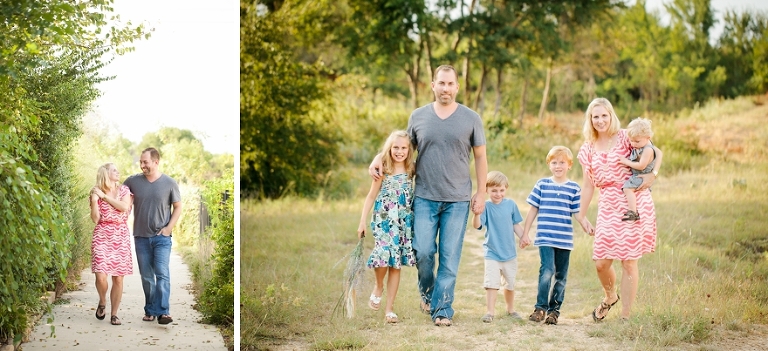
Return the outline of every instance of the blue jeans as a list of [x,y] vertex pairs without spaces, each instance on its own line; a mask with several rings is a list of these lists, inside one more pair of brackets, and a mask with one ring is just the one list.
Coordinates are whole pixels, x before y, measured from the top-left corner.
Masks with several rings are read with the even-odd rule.
[[[541,264],[539,272],[539,281],[537,299],[535,308],[543,310],[549,313],[555,313],[559,318],[560,312],[560,308],[564,300],[565,288],[569,264],[569,258],[571,251],[567,250],[544,246],[540,246],[539,249]],[[552,278],[554,275],[554,287],[552,287]],[[550,289],[552,292],[550,296]]]
[[[416,256],[419,290],[423,302],[430,303],[432,320],[438,317],[453,318],[454,312],[452,306],[457,275],[469,211],[469,201],[457,202],[444,202],[427,200],[416,196],[413,203],[414,217],[414,235],[413,246]],[[436,253],[440,254],[436,277],[434,270]]]
[[169,267],[172,242],[171,236],[158,235],[153,237],[134,237],[136,255],[144,293],[145,297],[145,304],[144,309],[145,315],[154,316],[159,316],[165,314],[169,314],[170,276]]

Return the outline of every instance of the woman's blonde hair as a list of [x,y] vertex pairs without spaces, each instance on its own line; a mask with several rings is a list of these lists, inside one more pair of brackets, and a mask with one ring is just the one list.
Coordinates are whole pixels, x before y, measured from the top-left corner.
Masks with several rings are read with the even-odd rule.
[[638,117],[628,124],[627,129],[627,134],[630,138],[633,137],[646,137],[651,138],[654,134],[651,128],[651,122],[649,119]]
[[608,132],[611,136],[617,133],[621,128],[621,124],[610,101],[605,98],[595,98],[589,105],[585,114],[585,121],[583,127],[583,134],[587,142],[594,142],[598,136],[597,130],[593,126],[591,121],[593,109],[598,106],[604,107],[609,113],[611,117],[611,123]]
[[107,193],[110,188],[109,172],[110,168],[116,166],[112,163],[106,163],[98,168],[97,173],[96,182],[96,186],[104,192]]
[[408,141],[409,149],[408,154],[404,162],[408,177],[413,177],[415,173],[414,148],[410,138],[406,131],[401,130],[397,130],[392,132],[386,140],[381,150],[382,156],[383,174],[393,174],[394,170],[394,161],[391,155],[391,149],[394,143],[397,138],[406,138]]

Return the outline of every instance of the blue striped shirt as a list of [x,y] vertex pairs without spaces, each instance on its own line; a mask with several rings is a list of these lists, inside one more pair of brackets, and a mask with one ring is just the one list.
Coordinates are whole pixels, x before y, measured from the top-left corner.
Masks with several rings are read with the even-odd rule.
[[557,183],[551,177],[541,179],[537,182],[527,199],[527,203],[534,207],[538,208],[537,224],[535,246],[545,246],[569,250],[573,250],[573,234],[572,215],[578,212],[580,208],[581,188],[577,183],[569,180],[564,183]]

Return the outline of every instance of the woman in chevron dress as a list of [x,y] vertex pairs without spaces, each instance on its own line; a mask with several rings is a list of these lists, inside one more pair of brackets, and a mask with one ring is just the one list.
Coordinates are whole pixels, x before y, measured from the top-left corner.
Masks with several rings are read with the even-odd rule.
[[106,297],[108,286],[108,276],[112,276],[112,288],[110,292],[111,324],[120,326],[121,322],[117,315],[123,290],[123,276],[132,274],[133,265],[130,241],[130,233],[127,223],[127,219],[132,207],[132,195],[127,186],[118,184],[120,175],[114,164],[108,163],[99,167],[97,174],[97,185],[91,190],[90,197],[91,219],[96,223],[92,240],[92,271],[95,275],[96,280],[95,284],[99,295],[99,301],[95,315],[97,319],[101,320],[105,319]]
[[[619,162],[621,158],[629,156],[632,148],[625,130],[621,129],[620,122],[610,102],[603,98],[597,98],[591,102],[586,111],[583,132],[586,141],[579,150],[578,158],[582,166],[584,183],[582,187],[581,207],[576,219],[587,233],[594,236],[593,252],[592,256],[605,296],[600,305],[591,313],[595,322],[602,321],[613,305],[622,300],[621,319],[628,319],[637,293],[639,273],[638,261],[642,255],[655,251],[656,239],[656,219],[653,201],[649,189],[655,178],[661,165],[662,153],[655,147],[658,162],[651,173],[642,176],[643,182],[636,193],[638,210],[641,219],[637,221],[621,221],[627,203],[622,195],[622,185],[631,175],[630,169]],[[599,192],[597,220],[594,228],[586,216],[589,205],[597,188]],[[621,261],[623,272],[620,284],[620,292],[616,291],[616,274],[612,266],[614,260]]]

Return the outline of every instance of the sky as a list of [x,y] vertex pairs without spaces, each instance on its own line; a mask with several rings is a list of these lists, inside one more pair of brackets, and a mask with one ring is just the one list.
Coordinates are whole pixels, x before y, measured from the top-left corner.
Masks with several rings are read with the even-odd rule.
[[232,0],[203,1],[199,0],[115,0],[114,9],[122,22],[144,23],[146,28],[154,28],[150,38],[134,43],[135,51],[117,57],[100,72],[105,76],[117,76],[113,80],[97,85],[103,94],[94,104],[94,113],[131,141],[138,142],[146,133],[156,131],[163,127],[173,127],[190,130],[201,140],[206,151],[216,154],[227,153],[235,155],[239,152],[239,2]]
[[[768,0],[711,0],[711,5],[716,12],[715,15],[718,21],[710,34],[710,42],[716,42],[723,30],[723,23],[722,18],[726,10],[734,10],[739,13],[746,11],[754,11],[759,10],[768,13]],[[663,14],[667,13],[662,4],[668,4],[672,2],[672,0],[646,0],[646,10],[657,9]],[[668,15],[665,15],[661,18],[667,22],[669,18]]]

